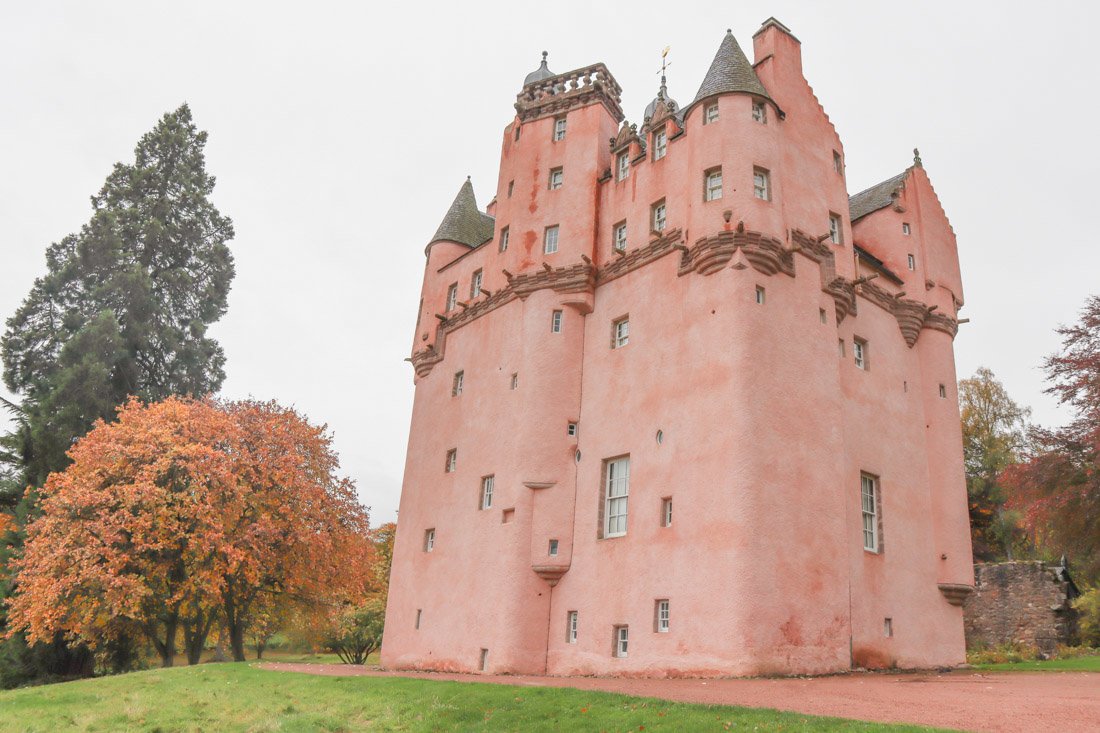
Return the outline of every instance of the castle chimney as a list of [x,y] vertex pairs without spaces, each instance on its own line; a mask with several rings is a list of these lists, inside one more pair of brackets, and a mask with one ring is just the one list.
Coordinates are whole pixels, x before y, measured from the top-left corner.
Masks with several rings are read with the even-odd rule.
[[764,22],[759,30],[753,35],[754,49],[754,65],[758,65],[770,56],[776,64],[782,67],[785,72],[792,70],[801,75],[802,69],[800,41],[791,33],[790,29],[775,18],[771,17]]

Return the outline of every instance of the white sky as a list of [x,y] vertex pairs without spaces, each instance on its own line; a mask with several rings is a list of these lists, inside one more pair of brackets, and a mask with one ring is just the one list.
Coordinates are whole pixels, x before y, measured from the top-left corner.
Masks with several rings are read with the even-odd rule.
[[1057,2],[832,2],[693,3],[384,3],[302,3],[6,2],[0,9],[0,314],[9,318],[44,268],[44,248],[89,220],[90,202],[116,160],[131,160],[135,143],[165,112],[189,101],[198,127],[210,132],[206,166],[219,179],[213,200],[235,223],[236,276],[226,317],[211,330],[228,353],[226,396],[276,398],[331,426],[347,472],[378,522],[395,518],[412,401],[411,342],[423,265],[423,248],[468,174],[484,207],[495,185],[501,137],[523,79],[547,49],[556,73],[603,60],[622,85],[627,118],[634,123],[656,91],[660,50],[670,44],[669,93],[683,105],[691,100],[728,26],[751,58],[751,35],[770,14],[780,18],[802,42],[805,73],[844,140],[851,194],[902,171],[916,145],[959,238],[968,317],[955,344],[960,378],[983,364],[992,368],[1016,400],[1033,407],[1036,421],[1055,424],[1067,418],[1042,391],[1041,359],[1059,346],[1054,327],[1074,320],[1087,295],[1100,293],[1100,255],[1094,219],[1100,158],[1096,142],[1100,68],[1094,52],[1100,4]]

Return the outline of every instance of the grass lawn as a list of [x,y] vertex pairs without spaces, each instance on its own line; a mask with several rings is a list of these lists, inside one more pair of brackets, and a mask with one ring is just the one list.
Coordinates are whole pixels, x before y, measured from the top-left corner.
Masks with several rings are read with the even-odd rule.
[[361,731],[629,731],[818,730],[833,731],[926,730],[917,727],[891,726],[765,710],[685,704],[606,693],[547,687],[527,687],[396,678],[328,677],[259,670],[246,663],[225,663],[145,672],[0,692],[0,731],[158,731]]
[[985,671],[1025,671],[1029,672],[1042,671],[1083,671],[1100,672],[1100,655],[1061,659],[1056,659],[1037,661],[1028,661],[1005,663],[994,663],[974,665],[975,669]]

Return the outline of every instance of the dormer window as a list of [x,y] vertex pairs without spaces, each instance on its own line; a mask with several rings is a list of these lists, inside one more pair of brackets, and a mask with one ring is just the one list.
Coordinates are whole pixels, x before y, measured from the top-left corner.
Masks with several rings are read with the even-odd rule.
[[767,124],[766,108],[764,102],[754,101],[752,104],[752,119],[761,124]]
[[457,304],[457,297],[458,283],[452,283],[449,288],[448,291],[445,311],[448,312],[454,309]]
[[470,297],[472,299],[476,298],[481,294],[481,290],[483,278],[483,271],[480,269],[474,272],[471,280]]
[[509,227],[504,227],[501,231],[499,247],[499,252],[503,252],[507,251],[509,242]]
[[624,221],[617,224],[614,228],[614,249],[619,252],[625,252],[627,244],[627,229],[626,222]]
[[665,157],[667,150],[667,134],[664,129],[654,133],[653,140],[654,147],[653,156],[653,160],[655,161]]
[[544,235],[544,254],[552,254],[558,252],[559,228],[557,225],[545,228]]
[[722,198],[722,169],[719,167],[707,171],[705,174],[704,185],[704,201],[714,201]]
[[563,178],[563,169],[560,167],[551,169],[549,176],[549,182],[548,186],[550,190],[556,190],[562,188]]
[[703,124],[707,125],[717,121],[719,118],[719,108],[717,103],[714,103],[707,106],[704,111]]
[[829,223],[830,239],[833,244],[841,244],[843,241],[843,231],[840,217],[835,214],[830,214],[829,219]]
[[560,141],[564,139],[566,134],[566,120],[565,116],[562,116],[554,119],[554,124],[553,141]]
[[630,168],[629,153],[627,152],[623,152],[618,155],[617,162],[617,180],[621,181],[628,177]]
[[651,218],[653,231],[660,232],[664,231],[666,224],[666,205],[663,199],[654,204],[651,208]]

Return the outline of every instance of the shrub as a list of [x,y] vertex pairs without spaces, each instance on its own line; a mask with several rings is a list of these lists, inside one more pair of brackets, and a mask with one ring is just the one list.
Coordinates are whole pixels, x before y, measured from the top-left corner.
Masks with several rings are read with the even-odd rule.
[[1100,586],[1084,593],[1075,600],[1074,607],[1079,612],[1078,626],[1080,641],[1082,645],[1090,647],[1100,647]]
[[338,620],[326,642],[326,647],[339,655],[342,661],[347,664],[364,664],[369,655],[380,648],[384,624],[385,602],[384,598],[372,598],[360,606],[349,609]]

